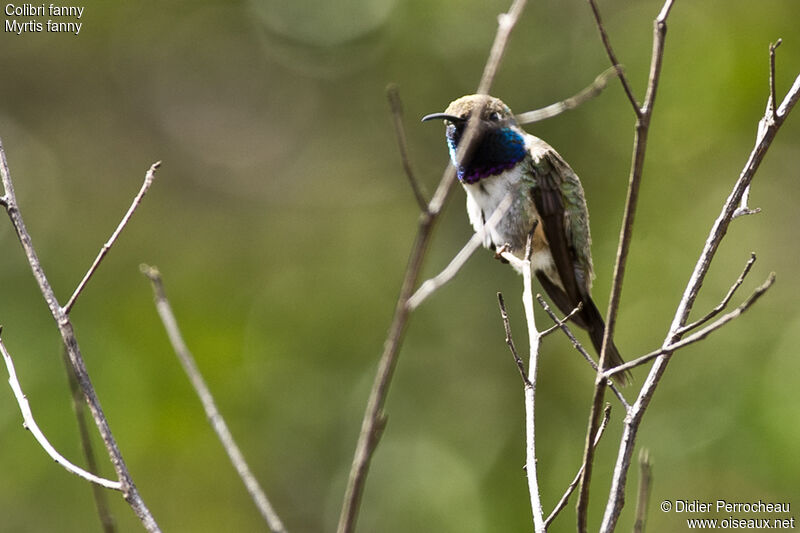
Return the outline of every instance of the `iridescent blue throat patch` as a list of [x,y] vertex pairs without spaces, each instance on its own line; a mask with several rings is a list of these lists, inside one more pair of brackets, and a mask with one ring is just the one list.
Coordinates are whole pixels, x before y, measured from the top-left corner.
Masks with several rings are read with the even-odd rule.
[[[457,167],[458,178],[463,183],[473,184],[487,177],[500,174],[505,171],[512,168],[526,156],[527,152],[523,137],[511,128],[506,127],[488,131],[484,134],[475,148],[472,156],[466,164]],[[456,152],[463,130],[450,124],[447,129],[447,139],[450,155],[454,165],[457,165]]]

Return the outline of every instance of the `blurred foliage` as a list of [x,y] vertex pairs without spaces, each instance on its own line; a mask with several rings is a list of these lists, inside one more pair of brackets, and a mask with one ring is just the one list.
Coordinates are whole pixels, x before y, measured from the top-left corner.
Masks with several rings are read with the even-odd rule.
[[[150,163],[163,160],[155,186],[72,312],[77,333],[98,393],[139,488],[165,531],[256,531],[264,527],[207,423],[159,324],[139,262],[159,265],[186,338],[248,460],[291,531],[333,531],[369,387],[415,230],[417,210],[401,169],[383,91],[388,82],[398,82],[404,100],[413,165],[431,191],[447,161],[441,126],[418,123],[418,118],[475,89],[505,1],[452,0],[204,1],[190,3],[86,1],[81,34],[0,34],[0,130],[23,213],[49,277],[63,303],[133,198]],[[638,444],[650,449],[654,470],[650,531],[684,528],[681,516],[657,511],[661,499],[800,502],[800,442],[798,264],[800,116],[791,116],[754,181],[751,202],[764,212],[734,222],[696,306],[697,317],[718,302],[754,250],[759,259],[735,303],[775,270],[777,286],[733,325],[675,356],[640,431]],[[483,251],[413,317],[387,405],[390,422],[370,472],[359,531],[528,531],[531,523],[525,482],[522,387],[505,345],[494,293],[504,291],[520,346],[524,345],[519,276]],[[781,96],[800,70],[797,0],[677,2],[673,9],[616,341],[628,359],[659,345],[709,229],[750,151],[767,96],[767,48],[781,36],[776,85]],[[626,187],[634,119],[618,83],[597,99],[529,130],[552,143],[583,178],[592,218],[597,301],[605,306]],[[608,66],[586,2],[531,1],[511,40],[493,91],[519,113],[575,93]],[[66,457],[82,460],[55,329],[9,224],[0,223],[0,324],[39,424]],[[87,485],[54,465],[21,427],[17,407],[8,388],[0,396],[0,513],[3,532],[85,531],[99,528]],[[593,377],[565,339],[553,335],[544,342],[537,406],[541,482],[545,508],[553,506],[578,466]],[[639,96],[644,90],[651,51],[652,21],[662,3],[609,0],[601,5],[610,36]],[[435,273],[470,236],[461,190],[455,189],[437,231],[424,272]],[[617,445],[621,413],[617,406],[598,455],[590,520],[599,520]],[[121,532],[139,529],[121,498],[110,495]],[[551,530],[574,531],[572,503]],[[632,470],[627,502],[632,506],[638,474]],[[625,510],[620,530],[631,527],[633,510]]]

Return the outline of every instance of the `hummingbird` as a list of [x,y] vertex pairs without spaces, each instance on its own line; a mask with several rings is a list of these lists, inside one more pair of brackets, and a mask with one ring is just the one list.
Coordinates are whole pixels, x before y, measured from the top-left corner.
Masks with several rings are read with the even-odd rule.
[[[531,234],[531,268],[541,286],[560,310],[567,316],[580,304],[582,309],[572,316],[573,322],[588,332],[595,350],[600,354],[605,328],[603,317],[591,297],[593,271],[589,217],[582,185],[576,173],[556,151],[544,141],[524,131],[507,105],[499,99],[486,95],[468,95],[451,102],[444,112],[426,115],[421,121],[442,120],[446,123],[446,139],[450,156],[459,180],[466,192],[466,206],[470,222],[476,232],[481,231],[494,211],[510,195],[510,205],[498,223],[486,230],[483,245],[496,252],[503,249],[524,260],[528,239]],[[461,163],[457,160],[457,149],[473,113],[478,113],[476,136],[469,152]],[[607,349],[607,366],[612,367],[624,363],[613,341]],[[630,374],[626,372],[612,376],[622,385],[630,381]]]

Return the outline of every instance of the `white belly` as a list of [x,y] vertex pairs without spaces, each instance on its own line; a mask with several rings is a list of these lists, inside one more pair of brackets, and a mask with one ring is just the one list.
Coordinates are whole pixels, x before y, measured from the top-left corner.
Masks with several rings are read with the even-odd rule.
[[[481,231],[486,223],[507,195],[511,194],[512,202],[501,220],[492,228],[488,228],[483,243],[486,248],[496,249],[508,244],[517,257],[524,258],[526,242],[535,221],[539,218],[527,185],[521,179],[519,175],[521,171],[518,167],[498,175],[485,178],[474,184],[463,184],[467,194],[467,210],[470,221],[476,232]],[[531,259],[533,271],[542,270],[549,274],[555,271],[554,262],[548,248],[533,252]]]

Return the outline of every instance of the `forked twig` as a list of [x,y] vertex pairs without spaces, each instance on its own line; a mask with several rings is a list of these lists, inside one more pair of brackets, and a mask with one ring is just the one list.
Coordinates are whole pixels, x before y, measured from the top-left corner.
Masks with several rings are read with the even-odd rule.
[[660,356],[667,354],[672,354],[676,351],[689,345],[704,339],[711,333],[720,328],[732,320],[738,317],[751,306],[771,287],[775,280],[775,275],[773,272],[765,282],[752,293],[750,297],[746,300],[734,310],[724,315],[704,328],[696,332],[689,336],[676,341],[667,346],[654,351],[611,369],[606,370],[603,375],[609,378],[617,373],[626,371],[646,363]]
[[751,251],[751,256],[747,262],[741,274],[730,288],[728,292],[721,302],[703,317],[695,321],[680,328],[677,333],[681,335],[702,325],[726,308],[735,293],[742,284],[746,276],[747,276],[756,260],[756,254]]
[[151,282],[156,307],[175,353],[203,405],[208,420],[223,446],[230,460],[271,531],[278,533],[285,533],[286,529],[268,499],[246,462],[215,402],[213,396],[184,340],[165,292],[161,275],[157,268],[141,264],[140,270]]
[[[598,365],[587,351],[574,335],[566,323],[567,319],[559,320],[558,318],[540,294],[537,294],[537,300],[543,309],[554,322],[556,322],[556,326],[563,331],[574,347],[590,365],[596,373],[598,369]],[[613,382],[609,381],[608,384],[612,391],[619,400],[627,412],[630,406],[624,396],[618,388]]]
[[59,331],[77,380],[88,405],[93,419],[97,427],[117,476],[123,496],[146,530],[151,533],[159,532],[160,528],[137,489],[111,430],[89,375],[69,317],[59,303],[54,291],[44,272],[18,206],[4,150],[0,141],[0,176],[5,192],[2,203],[11,221],[41,293],[46,302]]
[[[575,315],[583,308],[583,302],[579,302],[577,306],[567,315],[563,319],[559,319],[554,313],[552,314],[548,313],[554,322],[554,325],[547,329],[541,332],[541,337],[544,337],[560,329]],[[537,298],[542,306],[548,308],[545,310],[550,310],[546,303],[541,296],[541,294],[537,294]]]

